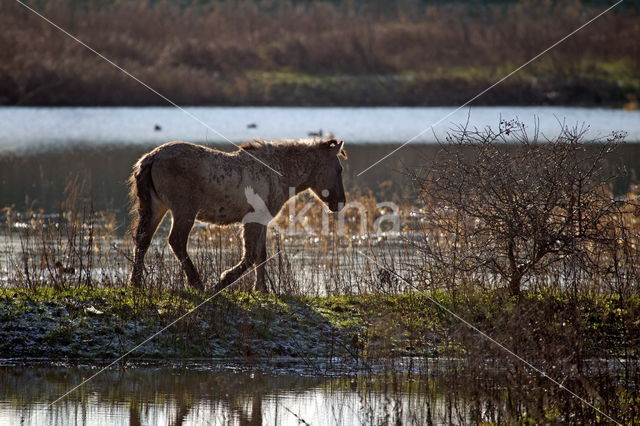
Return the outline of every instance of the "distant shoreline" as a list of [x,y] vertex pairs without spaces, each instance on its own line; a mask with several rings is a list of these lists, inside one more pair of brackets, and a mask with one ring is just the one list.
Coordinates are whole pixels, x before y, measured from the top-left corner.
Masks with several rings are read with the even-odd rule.
[[569,37],[565,37],[605,9],[597,2],[373,2],[210,2],[158,2],[154,1],[84,2],[43,0],[34,6],[44,15],[158,93],[154,92],[16,4],[5,5],[0,16],[0,105],[76,106],[149,106],[166,104],[159,93],[179,105],[393,106],[425,106],[460,105],[482,93],[472,105],[550,105],[636,107],[640,96],[637,41],[638,9],[630,3],[621,5]]
[[[435,77],[427,74],[337,75],[320,75],[290,74],[285,81],[270,73],[261,73],[259,78],[250,73],[231,77],[220,76],[216,80],[217,85],[226,87],[224,91],[186,97],[181,93],[173,91],[160,91],[179,105],[214,107],[247,107],[254,106],[301,107],[456,107],[465,103],[494,84],[497,78]],[[578,74],[564,79],[527,76],[523,77],[515,76],[488,91],[472,102],[470,106],[555,106],[621,108],[637,109],[640,90],[636,86],[638,82],[621,82],[614,77],[594,78]],[[12,95],[9,87],[0,96],[0,106],[83,107],[144,107],[169,105],[165,100],[141,86],[137,87],[119,78],[109,84],[113,92],[106,93],[100,81],[83,81],[62,85],[54,91],[45,91],[35,97],[19,98]],[[131,91],[135,96],[122,96],[117,93]]]

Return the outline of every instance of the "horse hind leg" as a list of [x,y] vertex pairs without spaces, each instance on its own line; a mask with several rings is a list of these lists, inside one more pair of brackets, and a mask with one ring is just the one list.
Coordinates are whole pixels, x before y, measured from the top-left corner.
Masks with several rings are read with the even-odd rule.
[[141,288],[144,268],[144,258],[154,235],[158,227],[167,211],[167,207],[157,200],[152,199],[147,206],[140,205],[138,209],[138,217],[133,234],[135,246],[135,250],[133,267],[130,279],[130,284]]
[[189,285],[195,289],[204,290],[204,286],[199,275],[188,254],[187,249],[188,238],[195,220],[195,214],[191,214],[177,213],[173,211],[173,222],[169,238],[169,243],[177,259],[179,260],[186,275]]

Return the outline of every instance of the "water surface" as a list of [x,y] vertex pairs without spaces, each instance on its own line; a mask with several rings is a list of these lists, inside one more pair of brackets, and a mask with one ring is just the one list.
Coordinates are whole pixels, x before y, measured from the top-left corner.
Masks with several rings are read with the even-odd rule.
[[[0,361],[0,424],[9,426],[26,425],[100,425],[363,425],[382,424],[413,425],[436,424],[518,423],[524,419],[547,422],[551,418],[580,424],[597,422],[595,412],[565,391],[553,387],[543,378],[521,374],[508,365],[498,368],[486,362],[467,372],[456,361],[403,359],[350,370],[325,370],[327,361],[286,359],[254,364],[255,360],[227,361],[170,362],[147,364],[139,362],[107,370],[59,401],[54,402],[83,380],[96,373],[100,367],[95,364],[27,363]],[[601,386],[599,397],[614,402],[616,387]],[[309,362],[316,363],[319,369],[310,368]],[[576,383],[570,380],[564,383],[576,387]]]
[[[95,144],[120,143],[156,144],[172,140],[237,143],[255,138],[271,139],[307,137],[308,133],[322,131],[325,136],[330,132],[350,143],[401,143],[413,138],[415,143],[434,143],[437,137],[442,138],[450,128],[468,122],[470,127],[496,127],[501,119],[520,119],[532,130],[539,119],[540,131],[548,137],[553,137],[560,128],[560,121],[569,125],[590,126],[589,137],[602,137],[613,131],[626,131],[630,141],[640,141],[640,112],[598,108],[556,107],[520,107],[503,106],[464,108],[454,113],[455,107],[204,107],[187,107],[185,112],[173,107],[0,107],[0,149],[9,150],[79,143]],[[431,131],[429,127],[439,122]]]
[[5,363],[0,369],[0,425],[222,425],[281,425],[302,424],[325,425],[367,425],[384,421],[402,424],[418,424],[436,416],[445,419],[444,397],[425,388],[432,378],[422,373],[399,373],[394,377],[402,383],[395,390],[384,389],[392,383],[381,374],[341,373],[323,374],[296,360],[287,360],[260,366],[226,362],[204,362],[152,364],[109,369],[60,401],[49,405],[82,380],[98,371],[95,365],[38,364],[34,365]]

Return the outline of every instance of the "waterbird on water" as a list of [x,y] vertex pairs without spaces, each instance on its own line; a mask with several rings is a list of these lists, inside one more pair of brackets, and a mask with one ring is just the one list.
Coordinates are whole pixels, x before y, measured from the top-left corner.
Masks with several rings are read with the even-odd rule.
[[249,129],[254,129],[258,127],[256,123],[250,123],[245,126]]
[[154,129],[156,131],[161,131],[162,129],[162,128],[159,124],[155,124]]

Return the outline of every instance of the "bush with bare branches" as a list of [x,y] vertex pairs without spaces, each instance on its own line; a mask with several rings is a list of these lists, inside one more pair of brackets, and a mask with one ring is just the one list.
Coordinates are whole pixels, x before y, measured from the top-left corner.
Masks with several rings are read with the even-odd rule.
[[561,134],[552,140],[543,140],[535,130],[530,136],[524,125],[516,121],[501,121],[497,130],[460,128],[449,135],[427,176],[416,176],[426,208],[425,237],[419,248],[425,257],[424,272],[432,285],[506,287],[512,296],[519,296],[523,288],[538,288],[571,289],[590,284],[615,285],[619,293],[630,291],[636,279],[637,237],[633,201],[616,199],[610,190],[612,181],[611,152],[624,140],[624,133],[614,133],[606,139],[586,142],[584,128],[569,128],[563,124]]

